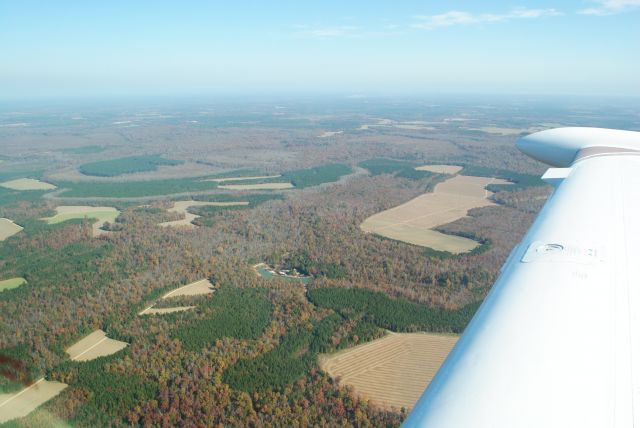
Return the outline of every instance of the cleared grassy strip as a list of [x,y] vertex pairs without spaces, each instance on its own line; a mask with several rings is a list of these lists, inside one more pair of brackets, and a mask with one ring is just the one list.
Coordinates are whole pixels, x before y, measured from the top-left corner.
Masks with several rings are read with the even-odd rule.
[[64,197],[80,197],[84,198],[97,197],[103,197],[122,198],[166,195],[213,190],[217,188],[217,183],[202,181],[198,179],[168,179],[166,180],[136,181],[102,182],[57,182],[58,187],[67,189],[60,195]]
[[41,219],[50,224],[56,224],[75,219],[81,219],[88,218],[97,220],[93,225],[93,236],[97,237],[107,232],[100,228],[106,223],[113,223],[120,214],[120,211],[112,207],[71,206],[60,206],[56,208],[56,216]]
[[96,330],[70,347],[66,350],[72,361],[88,361],[100,357],[111,355],[125,348],[128,344],[124,342],[108,338],[103,330]]
[[249,206],[249,201],[225,202],[216,202],[196,201],[190,200],[188,201],[178,201],[174,202],[174,206],[166,211],[179,213],[184,215],[184,219],[160,223],[157,225],[164,227],[172,227],[185,226],[191,228],[196,227],[192,222],[201,216],[189,212],[188,209],[192,207],[210,206],[219,207],[226,207]]
[[290,189],[295,186],[291,183],[281,183],[276,182],[272,183],[267,183],[245,184],[236,184],[220,185],[219,188],[229,190],[277,190]]
[[18,277],[16,278],[12,278],[5,280],[1,280],[0,283],[0,292],[7,290],[14,289],[19,287],[22,285],[26,284],[27,282],[24,278]]
[[85,175],[109,177],[139,172],[154,171],[160,166],[173,166],[182,164],[182,161],[165,159],[156,155],[148,156],[134,156],[109,160],[89,163],[80,166],[80,172]]
[[204,279],[197,281],[178,288],[162,296],[162,299],[166,299],[172,297],[201,295],[213,293],[215,290],[213,286],[208,279]]
[[183,306],[179,307],[161,308],[154,308],[151,306],[138,313],[138,315],[150,315],[165,314],[186,311],[195,308],[195,306]]
[[464,167],[453,165],[425,165],[414,168],[417,170],[420,171],[427,171],[440,174],[447,174],[452,175],[457,173],[461,171]]
[[213,178],[205,179],[204,181],[222,182],[233,181],[241,181],[256,180],[273,179],[281,177],[281,175],[263,175],[261,176],[255,176],[235,177]]
[[39,180],[27,178],[21,178],[0,183],[0,186],[9,189],[22,191],[35,190],[51,190],[56,189],[56,186]]
[[11,220],[4,218],[0,218],[0,241],[3,241],[8,238],[18,233],[23,230],[23,227],[16,224]]
[[68,385],[60,382],[48,381],[43,378],[33,384],[14,394],[0,394],[0,423],[4,423],[8,421],[26,416],[38,407],[56,396],[65,389]]
[[334,378],[339,378],[341,383],[352,386],[357,394],[369,399],[375,404],[386,408],[411,409],[433,378],[458,339],[457,336],[417,333],[391,333],[383,338],[329,355],[321,355],[319,359],[321,368]]

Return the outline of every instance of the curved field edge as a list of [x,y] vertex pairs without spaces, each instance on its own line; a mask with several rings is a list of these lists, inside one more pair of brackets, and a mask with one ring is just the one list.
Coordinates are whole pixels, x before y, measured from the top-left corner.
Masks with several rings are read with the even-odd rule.
[[[58,181],[54,183],[61,189],[56,195],[57,198],[130,198],[153,196],[174,195],[211,191],[221,188],[217,182],[206,181],[211,176],[188,178],[139,181],[87,182]],[[266,179],[226,181],[223,185],[244,185],[261,184],[277,182],[289,182],[297,189],[338,181],[342,176],[350,174],[352,170],[349,166],[342,164],[328,164],[316,167],[285,172],[276,178]]]

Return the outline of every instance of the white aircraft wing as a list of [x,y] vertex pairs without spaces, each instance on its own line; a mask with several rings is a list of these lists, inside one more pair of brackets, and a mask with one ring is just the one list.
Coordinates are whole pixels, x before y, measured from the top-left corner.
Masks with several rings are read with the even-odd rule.
[[526,154],[559,168],[550,168],[542,178],[556,187],[529,231],[507,260],[496,283],[455,347],[405,422],[405,427],[490,427],[501,428],[524,427],[640,427],[640,132],[587,128],[560,128],[536,133],[519,140],[518,147]]

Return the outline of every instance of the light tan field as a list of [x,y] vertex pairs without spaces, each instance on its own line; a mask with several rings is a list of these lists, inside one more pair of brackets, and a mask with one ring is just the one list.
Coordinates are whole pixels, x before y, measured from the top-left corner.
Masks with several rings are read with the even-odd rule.
[[212,284],[210,283],[208,279],[203,279],[189,284],[176,289],[163,295],[161,299],[166,299],[171,297],[184,296],[202,295],[212,293],[215,291]]
[[16,393],[10,394],[0,394],[0,423],[4,423],[8,421],[26,416],[38,407],[56,396],[65,389],[68,385],[58,382],[52,381],[48,381],[43,378],[33,384]]
[[469,128],[469,130],[480,131],[486,133],[503,136],[514,136],[526,133],[531,133],[539,131],[546,129],[546,127],[540,126],[541,127],[519,128],[493,127]]
[[162,308],[153,308],[153,305],[149,307],[138,313],[138,315],[157,314],[164,314],[177,312],[186,311],[195,308],[195,306],[184,306],[180,307]]
[[197,227],[191,222],[200,216],[191,213],[187,211],[189,207],[196,206],[244,206],[249,204],[249,202],[210,202],[187,200],[189,201],[176,201],[173,207],[168,210],[168,212],[176,212],[184,215],[185,219],[160,223],[157,225],[164,227],[176,227],[181,226],[191,228]]
[[409,409],[413,407],[438,370],[457,341],[457,336],[420,333],[391,333],[383,338],[330,355],[320,355],[320,367],[334,378],[339,378],[340,383],[352,386],[357,394],[368,399],[373,403],[384,408]]
[[415,170],[423,171],[427,171],[440,174],[446,174],[455,175],[463,169],[461,166],[449,165],[426,165],[424,166],[416,167]]
[[282,175],[271,175],[267,176],[250,176],[238,177],[218,178],[214,178],[202,180],[205,181],[217,182],[238,181],[246,181],[251,180],[266,179],[277,178],[281,176]]
[[4,218],[0,218],[0,241],[3,241],[8,238],[14,235],[22,230],[24,228],[14,223],[12,220]]
[[41,219],[50,224],[54,224],[73,219],[94,218],[99,220],[93,224],[92,228],[94,237],[109,233],[110,232],[100,229],[106,222],[113,223],[120,214],[120,211],[112,207],[73,206],[60,206],[56,208],[56,216]]
[[66,350],[72,361],[88,361],[99,357],[111,355],[125,348],[128,344],[128,343],[108,338],[103,330],[96,330],[70,347]]
[[486,190],[486,186],[493,183],[508,185],[508,181],[492,178],[464,176],[458,175],[436,185],[433,193],[421,195],[401,205],[374,215],[366,219],[360,226],[363,231],[380,235],[395,240],[457,254],[469,251],[479,245],[476,241],[462,237],[443,234],[432,229],[441,225],[447,224],[466,216],[470,209],[480,207],[495,205],[488,199],[492,193]]
[[0,186],[10,189],[17,190],[52,190],[57,188],[56,186],[49,183],[43,182],[39,180],[33,179],[23,178],[0,183]]
[[285,183],[271,183],[249,184],[241,184],[223,185],[217,186],[221,189],[234,190],[279,190],[292,188],[294,187],[292,183],[287,182]]
[[342,134],[345,132],[343,131],[326,131],[317,137],[320,138],[326,138],[331,137]]

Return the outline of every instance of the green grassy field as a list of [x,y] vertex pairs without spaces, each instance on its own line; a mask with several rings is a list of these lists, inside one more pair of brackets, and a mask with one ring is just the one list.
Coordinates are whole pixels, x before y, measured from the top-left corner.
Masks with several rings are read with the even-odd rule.
[[82,174],[93,176],[112,177],[131,173],[152,171],[156,170],[159,166],[174,166],[184,163],[181,161],[165,159],[156,155],[149,155],[145,156],[134,156],[103,161],[94,162],[81,165],[79,169]]
[[17,288],[26,283],[26,279],[19,277],[15,278],[13,278],[5,280],[0,280],[0,292]]

